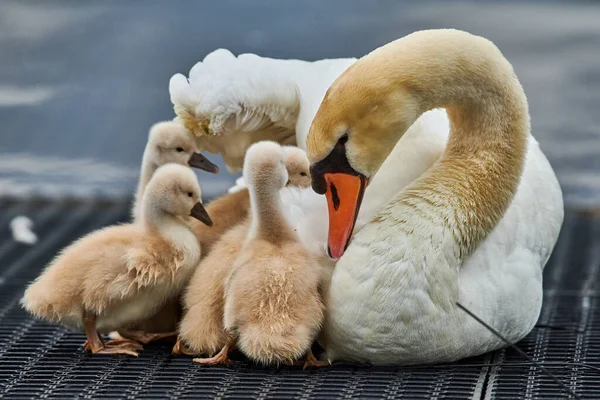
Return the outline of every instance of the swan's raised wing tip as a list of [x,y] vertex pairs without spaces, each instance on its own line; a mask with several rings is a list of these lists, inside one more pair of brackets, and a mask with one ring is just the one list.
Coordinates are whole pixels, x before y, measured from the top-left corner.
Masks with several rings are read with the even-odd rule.
[[236,58],[231,51],[223,48],[219,48],[206,55],[203,61],[204,64],[208,64],[219,63],[231,60]]
[[189,83],[187,79],[183,74],[177,73],[170,78],[169,83],[169,90],[171,103],[175,105],[188,103],[188,95]]

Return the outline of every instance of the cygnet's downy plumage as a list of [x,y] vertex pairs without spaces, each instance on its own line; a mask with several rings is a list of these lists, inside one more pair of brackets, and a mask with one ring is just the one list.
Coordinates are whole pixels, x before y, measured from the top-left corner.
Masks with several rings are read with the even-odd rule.
[[224,287],[225,281],[241,250],[250,226],[250,219],[246,218],[243,222],[226,232],[214,246],[211,252],[204,258],[196,269],[182,297],[183,317],[179,325],[179,335],[178,340],[173,349],[173,354],[202,355],[212,356],[225,346],[229,337],[223,326],[224,302]]
[[214,357],[194,360],[203,364],[228,363],[228,351],[235,345],[247,356],[258,363],[270,365],[293,362],[306,354],[311,365],[319,364],[312,355],[310,348],[321,327],[324,308],[318,289],[324,275],[317,261],[301,243],[285,217],[279,192],[286,184],[288,180],[283,149],[278,144],[271,142],[261,142],[250,147],[246,155],[244,166],[244,177],[249,186],[252,210],[252,218],[246,239],[225,283],[224,327],[230,336],[221,351]]
[[190,215],[210,224],[211,220],[201,203],[201,192],[195,174],[189,168],[174,164],[169,164],[159,168],[150,180],[144,193],[141,219],[137,223],[114,226],[98,230],[85,236],[63,250],[27,289],[21,302],[24,308],[38,318],[85,332],[87,337],[86,348],[95,353],[127,354],[136,355],[141,345],[133,340],[118,340],[104,343],[99,334],[126,328],[151,316],[167,301],[180,293],[200,259],[201,251],[195,236],[181,218]]

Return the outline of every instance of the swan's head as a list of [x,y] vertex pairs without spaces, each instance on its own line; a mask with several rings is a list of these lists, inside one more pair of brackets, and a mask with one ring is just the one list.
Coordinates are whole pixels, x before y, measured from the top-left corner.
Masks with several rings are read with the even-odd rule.
[[329,208],[329,253],[332,258],[340,258],[349,244],[365,189],[369,181],[377,172],[400,138],[417,117],[418,105],[407,91],[397,82],[393,82],[381,72],[381,67],[370,60],[361,59],[340,76],[329,89],[311,125],[307,139],[307,154],[311,164],[312,186],[317,193],[326,194]]
[[286,160],[286,167],[288,174],[288,182],[286,186],[291,186],[303,188],[308,188],[311,184],[310,165],[305,151],[295,146],[283,146],[283,148]]
[[168,163],[175,163],[201,169],[213,173],[218,173],[218,166],[209,161],[208,159],[198,152],[198,148],[195,140],[192,134],[182,125],[174,121],[163,121],[155,124],[151,127],[146,148],[145,161],[157,166],[164,165]]
[[202,203],[201,196],[201,190],[194,172],[190,169],[181,165],[170,163],[159,167],[152,177],[144,193],[144,209],[159,209],[162,211],[175,216],[191,216],[195,218],[209,226],[212,226],[212,221],[205,209]]
[[288,173],[285,162],[286,162],[285,154],[281,146],[275,142],[267,141],[261,141],[250,146],[247,151],[245,156],[243,172],[244,178],[248,186],[249,190],[256,192],[265,190],[271,192],[277,191],[285,186],[288,181]]

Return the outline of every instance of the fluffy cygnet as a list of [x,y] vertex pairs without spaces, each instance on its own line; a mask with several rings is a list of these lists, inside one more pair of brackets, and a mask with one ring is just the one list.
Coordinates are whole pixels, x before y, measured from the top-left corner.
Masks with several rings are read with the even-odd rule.
[[87,337],[86,348],[95,353],[126,354],[136,355],[141,346],[138,342],[126,339],[104,342],[99,334],[128,327],[152,315],[168,300],[178,296],[200,259],[200,247],[193,233],[181,218],[190,215],[210,225],[211,221],[201,202],[201,191],[195,175],[191,169],[175,164],[169,164],[158,168],[144,192],[141,218],[138,223],[114,226],[98,230],[87,235],[63,250],[27,289],[21,302],[24,308],[36,317],[85,332]]
[[146,186],[152,177],[155,171],[161,166],[170,163],[174,163],[204,170],[213,173],[217,173],[219,168],[198,152],[198,148],[194,136],[182,125],[174,121],[163,121],[155,124],[150,128],[148,139],[143,155],[140,176],[132,210],[132,216],[135,221],[140,217],[141,209],[141,202]]
[[284,151],[278,144],[271,142],[261,142],[251,146],[246,154],[244,166],[244,176],[250,192],[252,215],[249,232],[238,256],[225,283],[224,327],[229,335],[220,352],[213,357],[193,360],[205,364],[229,363],[228,353],[235,344],[244,354],[254,361],[268,365],[292,362],[307,354],[307,365],[323,365],[312,356],[310,348],[320,330],[323,319],[324,308],[318,289],[323,276],[322,269],[316,260],[304,247],[286,220],[279,192],[288,182]]
[[[207,210],[214,220],[214,225],[210,228],[195,221],[191,221],[191,226],[202,246],[204,254],[209,254],[213,246],[228,230],[237,225],[247,217],[250,209],[250,198],[248,189],[244,187],[239,190],[231,192],[221,197],[210,202],[207,206]],[[285,186],[303,188],[307,188],[311,186],[310,167],[308,159],[304,150],[294,146],[283,146],[286,158],[286,167],[289,178]]]

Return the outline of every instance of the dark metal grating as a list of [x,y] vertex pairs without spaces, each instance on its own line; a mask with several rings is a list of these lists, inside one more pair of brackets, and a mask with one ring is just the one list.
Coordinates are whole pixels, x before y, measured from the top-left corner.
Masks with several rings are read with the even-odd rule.
[[[169,347],[158,345],[147,347],[138,358],[107,356],[92,356],[82,351],[83,335],[33,320],[20,307],[18,303],[26,283],[33,279],[59,249],[90,230],[128,218],[128,202],[32,201],[21,202],[2,200],[0,208],[0,397],[9,398],[220,398],[349,398],[467,399],[566,398],[551,379],[512,350],[503,350],[450,365],[406,368],[378,368],[342,364],[319,370],[303,370],[299,368],[263,369],[238,360],[231,368],[194,365],[189,358],[171,356]],[[546,292],[543,311],[538,325],[528,337],[519,344],[528,354],[551,371],[583,398],[600,399],[600,313],[597,284],[600,261],[600,217],[568,212],[561,239],[545,273]],[[32,247],[12,241],[8,222],[19,213],[33,218],[40,241]]]

